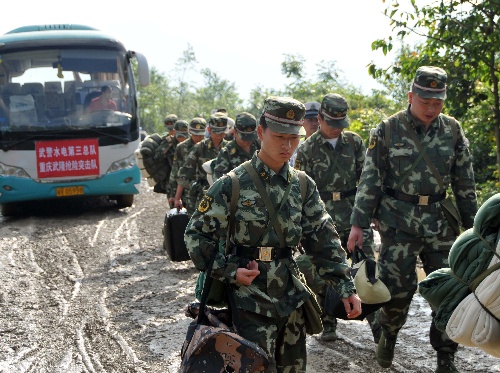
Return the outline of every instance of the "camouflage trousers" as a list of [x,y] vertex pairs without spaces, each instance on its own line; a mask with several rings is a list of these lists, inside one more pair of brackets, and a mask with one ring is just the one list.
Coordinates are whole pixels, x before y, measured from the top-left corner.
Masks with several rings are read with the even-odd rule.
[[[379,230],[381,237],[381,244],[378,262],[379,263],[380,277],[391,292],[392,298],[389,304],[381,308],[377,313],[377,320],[371,325],[372,329],[380,326],[386,338],[394,339],[407,320],[409,308],[414,294],[418,288],[417,265],[417,259],[420,258],[426,275],[440,268],[449,267],[448,255],[456,236],[450,228],[446,227],[444,231],[437,235],[429,237],[416,236],[395,228],[387,227],[379,221]],[[431,345],[436,351],[447,354],[456,352],[458,344],[449,339],[446,333],[437,329],[434,322],[435,309],[433,310],[429,336]]]
[[237,325],[238,333],[246,339],[255,343],[265,350],[269,358],[269,366],[264,373],[305,373],[307,361],[306,338],[305,321],[302,306],[294,311],[287,317],[277,319],[268,317],[252,312],[239,309],[237,315]]

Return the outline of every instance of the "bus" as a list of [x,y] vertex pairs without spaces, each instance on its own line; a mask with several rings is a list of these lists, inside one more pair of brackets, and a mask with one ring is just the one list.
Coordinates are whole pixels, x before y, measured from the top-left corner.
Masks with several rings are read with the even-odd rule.
[[16,214],[20,202],[83,196],[108,196],[120,208],[131,207],[142,177],[134,153],[140,142],[140,121],[138,109],[138,86],[148,86],[150,78],[148,64],[144,55],[126,49],[120,41],[93,27],[74,24],[53,24],[20,27],[0,36],[0,204],[3,217]]

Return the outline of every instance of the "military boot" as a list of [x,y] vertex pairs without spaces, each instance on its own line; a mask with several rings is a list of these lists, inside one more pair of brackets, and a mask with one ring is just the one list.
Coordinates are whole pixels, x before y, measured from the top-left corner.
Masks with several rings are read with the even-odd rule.
[[438,353],[437,363],[437,367],[435,371],[435,373],[460,373],[457,369],[454,364],[454,354],[442,354]]
[[320,338],[323,341],[335,341],[339,338],[336,332],[336,323],[333,323],[326,320],[323,320],[323,330],[322,334]]
[[394,352],[396,341],[396,339],[387,339],[382,332],[377,348],[376,355],[376,359],[379,365],[384,368],[388,368],[392,365],[392,361],[394,356]]

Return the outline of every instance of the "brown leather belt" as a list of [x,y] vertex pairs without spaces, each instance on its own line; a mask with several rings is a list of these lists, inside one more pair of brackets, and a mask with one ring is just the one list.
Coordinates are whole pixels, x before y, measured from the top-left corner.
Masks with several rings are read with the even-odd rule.
[[291,247],[280,248],[270,247],[251,247],[237,246],[233,248],[233,254],[237,256],[243,257],[254,260],[265,261],[271,261],[275,259],[281,259],[291,257],[293,251]]
[[410,195],[390,188],[384,187],[383,190],[385,194],[395,199],[423,206],[438,202],[446,198],[446,192],[436,195]]
[[357,188],[355,188],[347,191],[337,192],[319,192],[321,199],[325,202],[332,200],[333,201],[339,201],[343,199],[356,194]]

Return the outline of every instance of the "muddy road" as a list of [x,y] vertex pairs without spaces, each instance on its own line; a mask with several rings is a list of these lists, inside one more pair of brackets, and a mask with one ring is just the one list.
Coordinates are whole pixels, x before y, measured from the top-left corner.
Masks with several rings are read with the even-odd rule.
[[[119,210],[107,199],[72,200],[30,203],[22,206],[19,216],[8,218],[0,216],[0,372],[71,372],[177,372],[180,360],[180,349],[190,320],[184,316],[183,307],[194,299],[194,285],[198,274],[190,262],[172,263],[163,251],[161,229],[166,208],[167,196],[155,194],[144,181],[132,208]],[[429,308],[421,296],[415,296],[409,320],[400,334],[393,366],[389,369],[381,369],[374,358],[374,345],[367,323],[362,321],[339,321],[338,331],[341,339],[335,342],[321,342],[317,335],[308,337],[308,372],[433,372],[436,364],[435,354],[428,342]],[[461,372],[500,372],[500,361],[475,348],[461,347],[455,361]]]

